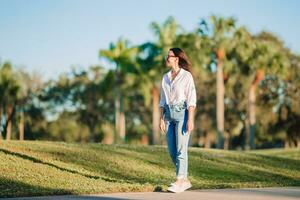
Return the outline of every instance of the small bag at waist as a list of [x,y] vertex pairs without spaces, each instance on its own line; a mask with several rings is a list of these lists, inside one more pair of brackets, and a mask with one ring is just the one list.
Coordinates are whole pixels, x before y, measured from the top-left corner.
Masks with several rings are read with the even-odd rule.
[[165,108],[168,108],[173,111],[182,111],[187,109],[187,104],[184,100],[184,102],[176,103],[178,104],[169,105],[165,105]]

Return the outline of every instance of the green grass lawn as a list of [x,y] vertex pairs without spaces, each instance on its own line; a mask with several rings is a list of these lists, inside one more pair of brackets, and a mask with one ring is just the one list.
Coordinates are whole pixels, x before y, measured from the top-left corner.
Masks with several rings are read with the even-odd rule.
[[[0,197],[8,197],[65,194],[83,194],[139,191],[154,191],[165,190],[170,182],[174,181],[175,171],[168,154],[166,147],[158,146],[107,145],[36,141],[0,141]],[[281,149],[247,151],[243,152],[195,148],[189,148],[189,171],[193,189],[212,188],[268,187],[273,186],[300,186],[300,149],[294,149],[287,150]]]

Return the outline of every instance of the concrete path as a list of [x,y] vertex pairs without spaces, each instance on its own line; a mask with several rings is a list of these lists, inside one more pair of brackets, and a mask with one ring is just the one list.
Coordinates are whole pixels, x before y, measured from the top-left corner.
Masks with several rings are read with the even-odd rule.
[[172,200],[235,200],[296,200],[300,200],[300,187],[286,187],[282,188],[273,188],[233,189],[216,189],[194,190],[188,191],[178,194],[171,193],[165,192],[155,192],[133,193],[123,193],[103,194],[81,195],[75,195],[53,196],[34,197],[12,198],[8,198],[11,200],[13,199],[18,200],[30,200],[28,199],[38,200],[42,199],[49,200],[109,200],[120,200],[131,199],[138,200],[136,199],[145,200],[165,200],[163,199]]

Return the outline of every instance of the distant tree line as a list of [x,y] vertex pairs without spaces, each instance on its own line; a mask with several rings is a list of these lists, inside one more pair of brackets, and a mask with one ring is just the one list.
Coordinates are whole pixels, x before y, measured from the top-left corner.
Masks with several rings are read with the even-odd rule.
[[282,147],[300,147],[300,56],[288,49],[280,39],[270,32],[250,33],[245,26],[237,26],[235,18],[225,18],[212,15],[207,19],[202,19],[193,31],[187,32],[171,17],[161,24],[155,22],[150,25],[156,40],[137,45],[130,45],[129,41],[122,38],[112,44],[107,48],[99,51],[99,59],[106,59],[111,66],[92,66],[85,70],[79,70],[75,68],[67,74],[61,74],[57,80],[42,81],[37,73],[29,73],[15,67],[10,62],[0,62],[0,139],[41,140],[51,140],[73,142],[100,142],[108,144],[117,143],[144,144],[165,144],[164,136],[161,135],[158,127],[159,119],[159,97],[160,85],[163,74],[169,70],[164,63],[165,56],[171,47],[179,47],[185,50],[193,64],[193,71],[197,92],[197,105],[195,120],[195,128],[190,145],[209,148],[240,149]]

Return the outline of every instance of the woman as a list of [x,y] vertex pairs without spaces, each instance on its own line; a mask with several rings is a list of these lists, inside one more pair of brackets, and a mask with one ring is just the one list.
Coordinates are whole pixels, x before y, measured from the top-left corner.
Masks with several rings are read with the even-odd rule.
[[169,153],[176,168],[176,182],[172,183],[168,189],[168,191],[179,193],[188,189],[192,186],[187,177],[188,175],[188,145],[191,132],[194,127],[194,112],[196,105],[196,92],[191,71],[191,63],[183,50],[179,48],[171,48],[166,58],[166,65],[172,69],[164,75],[162,81],[160,95],[160,111],[161,115],[160,124],[160,129],[166,134]]

